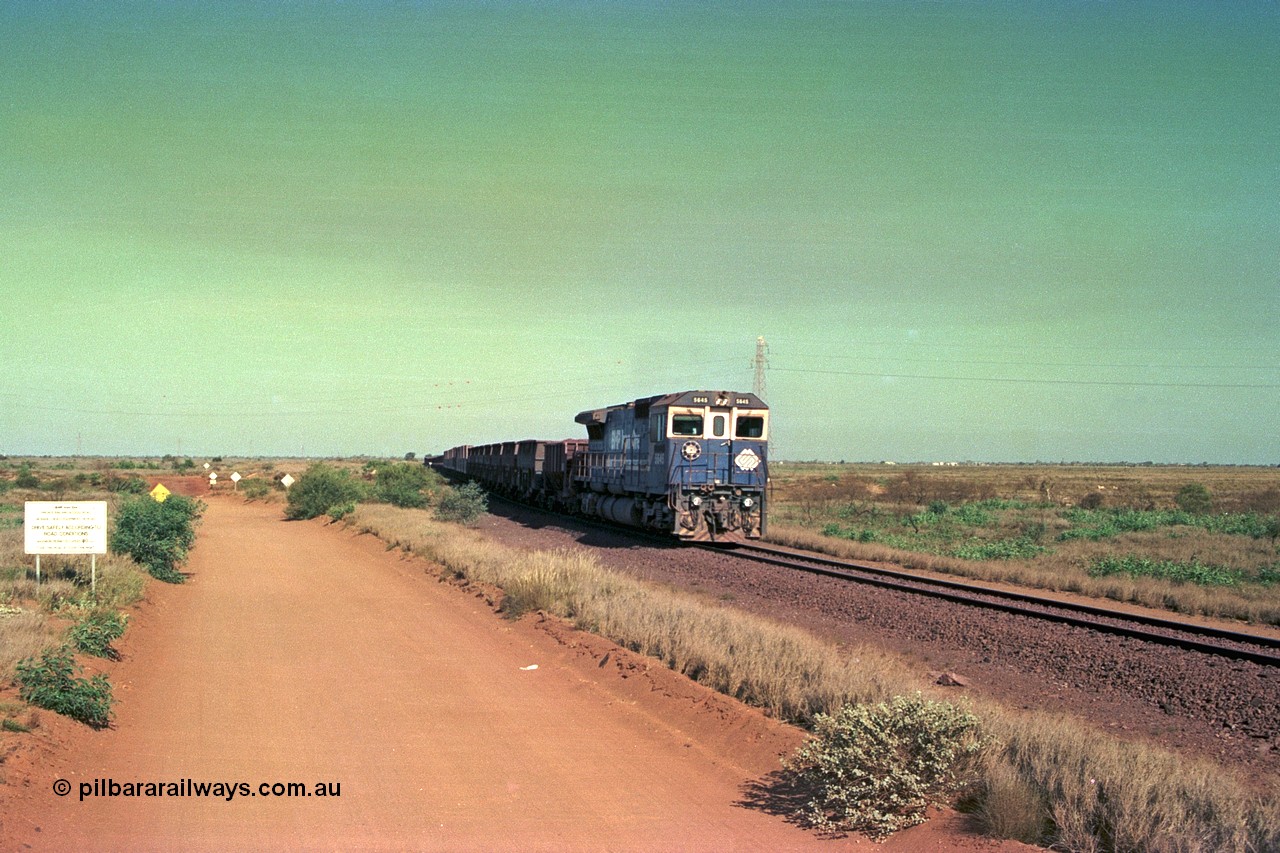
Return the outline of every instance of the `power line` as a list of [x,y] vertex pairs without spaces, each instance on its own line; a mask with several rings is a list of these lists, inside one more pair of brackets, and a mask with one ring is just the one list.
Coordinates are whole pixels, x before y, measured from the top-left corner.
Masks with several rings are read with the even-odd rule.
[[[395,396],[330,398],[335,405],[323,406],[321,401],[296,401],[307,408],[280,411],[272,410],[273,404],[265,402],[260,407],[170,411],[145,408],[90,408],[29,403],[27,395],[0,391],[0,397],[22,401],[14,408],[72,414],[141,417],[221,419],[234,418],[265,418],[389,414],[420,411],[488,408],[548,399],[560,399],[588,394],[603,394],[617,387],[625,379],[616,379],[608,374],[595,374],[567,382],[559,377],[538,382],[509,383],[490,385],[481,380],[460,380],[435,384],[447,386],[438,390],[454,392],[423,399],[423,395],[407,392]],[[731,358],[678,367],[682,372],[692,368],[719,367],[740,363]],[[407,402],[400,405],[372,407],[364,404],[415,398],[417,402]],[[459,396],[456,392],[466,392],[471,399]],[[598,380],[590,384],[583,384],[582,380]],[[555,390],[538,390],[549,387]]]
[[[1206,370],[1280,370],[1280,363],[1265,365],[1233,365],[1122,363],[1008,361],[973,359],[949,359],[893,358],[894,362],[903,363],[985,365],[1033,367],[1129,368],[1174,370],[1183,369]],[[851,360],[868,361],[868,356],[841,354],[816,354],[799,352],[792,355],[833,360]]]
[[[1073,352],[1099,351],[1108,353],[1119,352],[1152,353],[1211,353],[1218,355],[1229,352],[1247,353],[1251,357],[1280,357],[1276,351],[1266,351],[1256,345],[1230,346],[1202,346],[1198,347],[1176,346],[1159,347],[1119,346],[1110,344],[1094,346],[1062,343],[1008,344],[983,341],[977,344],[951,343],[930,340],[897,338],[890,340],[857,339],[841,343],[847,348],[860,347],[871,348],[878,351],[887,348],[937,349],[990,351],[994,350],[1015,351],[1047,351],[1062,350]],[[819,357],[833,357],[825,352]],[[796,353],[807,355],[814,353]]]
[[777,367],[772,367],[771,371],[799,373],[868,377],[875,378],[915,379],[1051,385],[1110,386],[1190,388],[1235,389],[1280,389],[1280,384],[1210,383],[1149,382],[1143,381],[1103,380],[1036,379],[1003,377],[952,376],[827,370]]

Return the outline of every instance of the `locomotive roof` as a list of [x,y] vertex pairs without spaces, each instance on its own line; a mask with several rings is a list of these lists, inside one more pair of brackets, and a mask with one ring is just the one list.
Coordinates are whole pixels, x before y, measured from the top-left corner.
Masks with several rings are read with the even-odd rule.
[[637,407],[646,409],[656,406],[691,405],[744,406],[751,408],[767,409],[767,405],[758,397],[752,393],[725,391],[692,390],[668,394],[651,396],[599,409],[583,411],[576,416],[575,422],[582,424],[603,423],[609,411]]

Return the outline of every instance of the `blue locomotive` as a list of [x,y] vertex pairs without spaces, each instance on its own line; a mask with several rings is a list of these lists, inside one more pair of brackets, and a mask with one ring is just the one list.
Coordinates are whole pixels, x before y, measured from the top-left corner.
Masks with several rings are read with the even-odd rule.
[[478,481],[494,492],[559,509],[676,535],[685,540],[730,543],[760,538],[766,530],[768,406],[754,394],[722,391],[688,391],[644,398],[578,414],[575,420],[587,428],[587,440],[548,441],[530,440],[451,448],[434,461],[446,471]]

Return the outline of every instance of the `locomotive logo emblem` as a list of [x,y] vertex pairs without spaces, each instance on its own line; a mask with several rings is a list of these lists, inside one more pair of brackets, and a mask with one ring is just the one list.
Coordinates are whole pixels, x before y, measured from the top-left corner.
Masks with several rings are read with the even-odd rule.
[[701,451],[700,445],[697,441],[689,440],[684,443],[682,447],[681,453],[684,459],[688,461],[693,461],[700,457]]
[[750,448],[746,448],[739,453],[735,458],[735,464],[740,470],[749,472],[755,470],[760,464],[760,457]]

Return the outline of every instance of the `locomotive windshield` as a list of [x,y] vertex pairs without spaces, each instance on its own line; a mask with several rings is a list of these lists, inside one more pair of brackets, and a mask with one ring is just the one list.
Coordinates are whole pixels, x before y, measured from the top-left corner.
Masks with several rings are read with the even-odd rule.
[[703,431],[703,419],[702,415],[682,414],[674,414],[671,420],[671,435],[676,436],[701,436]]
[[761,438],[764,433],[764,418],[759,416],[740,416],[737,418],[735,434],[737,438]]

